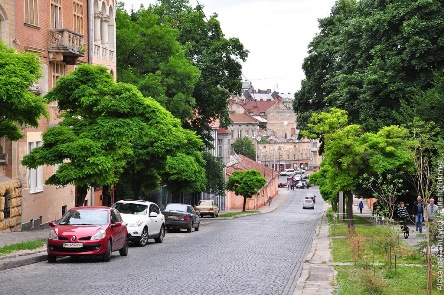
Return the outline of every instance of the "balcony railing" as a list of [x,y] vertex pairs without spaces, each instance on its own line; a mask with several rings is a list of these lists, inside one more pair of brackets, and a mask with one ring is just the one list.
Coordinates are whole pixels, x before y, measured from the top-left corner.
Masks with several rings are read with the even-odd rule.
[[72,31],[68,29],[51,29],[49,32],[49,42],[48,51],[51,53],[56,53],[57,57],[57,53],[62,54],[64,62],[68,64],[76,64],[77,59],[84,56],[85,51],[84,42],[84,36],[81,34]]

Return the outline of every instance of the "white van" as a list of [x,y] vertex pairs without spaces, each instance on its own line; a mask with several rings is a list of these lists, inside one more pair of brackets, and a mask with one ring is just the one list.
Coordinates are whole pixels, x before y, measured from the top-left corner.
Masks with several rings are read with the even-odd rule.
[[282,176],[289,176],[293,175],[296,172],[295,169],[286,169],[279,174]]

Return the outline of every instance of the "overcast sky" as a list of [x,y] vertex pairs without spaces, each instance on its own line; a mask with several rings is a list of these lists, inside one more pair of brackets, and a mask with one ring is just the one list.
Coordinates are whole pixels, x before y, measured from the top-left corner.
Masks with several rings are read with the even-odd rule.
[[[210,0],[198,0],[204,7],[204,11],[208,16],[216,12],[223,31],[226,37],[238,37],[246,49],[250,51],[247,61],[243,65],[243,80],[248,80],[252,82],[255,89],[269,89],[278,91],[282,93],[293,93],[300,89],[300,84],[304,76],[302,65],[304,59],[307,55],[308,45],[318,31],[318,19],[328,16],[336,0]],[[119,0],[125,3],[126,10],[133,8],[137,10],[142,3],[146,7],[157,2],[153,0]],[[197,2],[196,0],[189,0],[193,8]]]

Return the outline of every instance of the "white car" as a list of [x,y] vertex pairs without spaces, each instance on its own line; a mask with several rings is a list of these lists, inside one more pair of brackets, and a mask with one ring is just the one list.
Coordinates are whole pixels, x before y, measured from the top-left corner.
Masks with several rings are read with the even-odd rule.
[[286,169],[279,174],[282,176],[289,176],[294,174],[295,173],[295,169]]
[[314,209],[314,203],[312,199],[304,199],[303,204],[303,209]]
[[136,243],[142,247],[146,245],[149,239],[154,239],[156,243],[162,243],[165,235],[165,219],[158,206],[152,202],[141,200],[120,200],[113,205],[112,207],[117,209],[120,213],[123,220],[127,225],[129,241]]

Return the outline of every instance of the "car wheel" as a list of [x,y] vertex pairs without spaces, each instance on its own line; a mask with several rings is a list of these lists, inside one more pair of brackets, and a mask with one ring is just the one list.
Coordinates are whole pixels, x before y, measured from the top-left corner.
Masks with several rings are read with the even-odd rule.
[[200,223],[200,221],[197,225],[197,227],[195,227],[195,231],[199,231]]
[[193,226],[194,228],[194,223],[191,223],[191,225],[188,229],[187,227],[187,232],[190,233],[191,233]]
[[102,257],[102,261],[104,262],[108,262],[110,261],[111,253],[111,241],[108,241],[107,248],[105,253]]
[[158,243],[162,243],[163,241],[163,239],[165,235],[165,229],[163,225],[162,225],[160,230],[159,235],[156,239],[155,237],[155,242]]
[[48,255],[47,258],[48,263],[55,263],[56,261],[56,256],[54,255]]
[[119,254],[122,256],[127,256],[128,254],[128,249],[129,247],[128,242],[129,244],[128,239],[127,237],[124,245],[119,251]]
[[148,231],[147,227],[144,227],[143,231],[142,231],[140,239],[138,243],[139,246],[143,247],[147,244],[148,238]]

